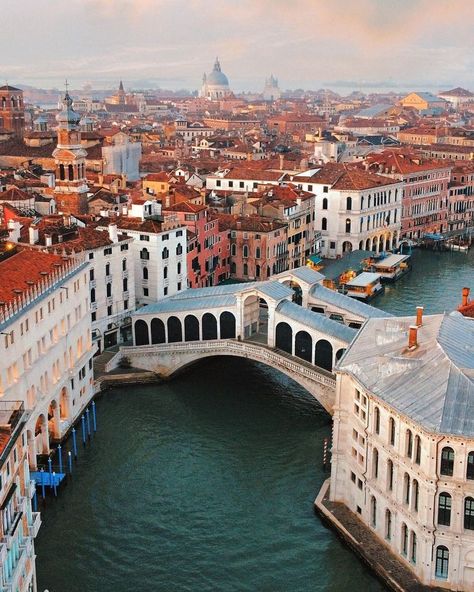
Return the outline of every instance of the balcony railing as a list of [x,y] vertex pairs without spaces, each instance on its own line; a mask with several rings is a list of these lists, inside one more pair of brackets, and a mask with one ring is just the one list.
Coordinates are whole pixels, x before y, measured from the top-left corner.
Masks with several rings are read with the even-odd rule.
[[40,512],[32,512],[32,518],[31,522],[28,526],[29,534],[32,538],[36,538],[37,535],[41,525],[42,524]]

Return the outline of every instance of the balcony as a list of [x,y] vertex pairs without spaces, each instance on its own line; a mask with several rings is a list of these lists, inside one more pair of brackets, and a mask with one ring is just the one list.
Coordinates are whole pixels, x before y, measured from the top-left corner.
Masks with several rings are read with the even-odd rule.
[[23,513],[19,511],[15,516],[13,521],[7,533],[3,536],[2,542],[6,544],[7,549],[11,548],[15,535],[16,530],[21,520]]
[[36,538],[37,535],[41,525],[42,524],[40,512],[32,512],[32,519],[31,524],[28,525],[28,532],[30,537],[35,538]]
[[34,496],[36,489],[36,485],[34,480],[30,480],[28,484],[26,490],[27,488],[26,494],[29,499],[30,499]]

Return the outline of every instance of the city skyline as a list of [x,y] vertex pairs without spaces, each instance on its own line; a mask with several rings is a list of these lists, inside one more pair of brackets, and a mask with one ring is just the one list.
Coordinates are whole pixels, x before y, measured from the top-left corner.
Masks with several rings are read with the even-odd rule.
[[[130,86],[196,90],[200,87],[202,74],[209,71],[217,54],[234,91],[261,91],[266,76],[272,72],[279,78],[281,88],[317,89],[323,86],[350,91],[357,88],[371,90],[416,88],[445,89],[453,85],[473,87],[474,55],[470,31],[474,15],[474,5],[464,0],[430,2],[402,0],[395,5],[377,0],[364,0],[354,5],[337,0],[328,7],[321,1],[296,0],[289,5],[280,1],[261,0],[256,3],[244,0],[237,4],[228,0],[217,3],[153,0],[73,0],[67,4],[54,0],[26,1],[20,4],[6,0],[6,27],[0,45],[3,55],[9,55],[9,65],[3,67],[2,76],[12,84],[61,87],[66,76],[76,88],[90,81],[95,88],[113,88],[121,78]],[[19,44],[15,25],[21,18],[26,42]],[[29,18],[23,19],[26,7]]]

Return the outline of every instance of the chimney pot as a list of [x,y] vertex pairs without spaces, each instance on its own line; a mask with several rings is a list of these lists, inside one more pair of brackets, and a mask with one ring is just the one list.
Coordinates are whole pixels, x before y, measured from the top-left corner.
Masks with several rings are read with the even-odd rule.
[[423,322],[423,315],[424,307],[422,306],[418,306],[416,309],[417,313],[416,314],[416,323],[417,327],[418,327],[422,326]]
[[469,301],[470,288],[466,287],[465,286],[462,290],[462,307],[467,306],[467,305]]
[[410,349],[414,349],[418,346],[417,337],[417,333],[418,327],[415,325],[413,325],[409,327],[409,339],[408,348]]

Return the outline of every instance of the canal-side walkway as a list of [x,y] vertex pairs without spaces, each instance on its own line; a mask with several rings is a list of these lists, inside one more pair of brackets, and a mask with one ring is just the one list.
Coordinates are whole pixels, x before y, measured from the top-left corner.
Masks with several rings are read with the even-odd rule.
[[422,584],[410,570],[405,566],[403,562],[390,552],[361,520],[343,504],[329,501],[329,490],[330,480],[326,479],[314,503],[315,511],[321,518],[323,522],[330,526],[351,549],[385,584],[391,590],[395,592],[442,592],[446,590],[439,587],[432,587]]

